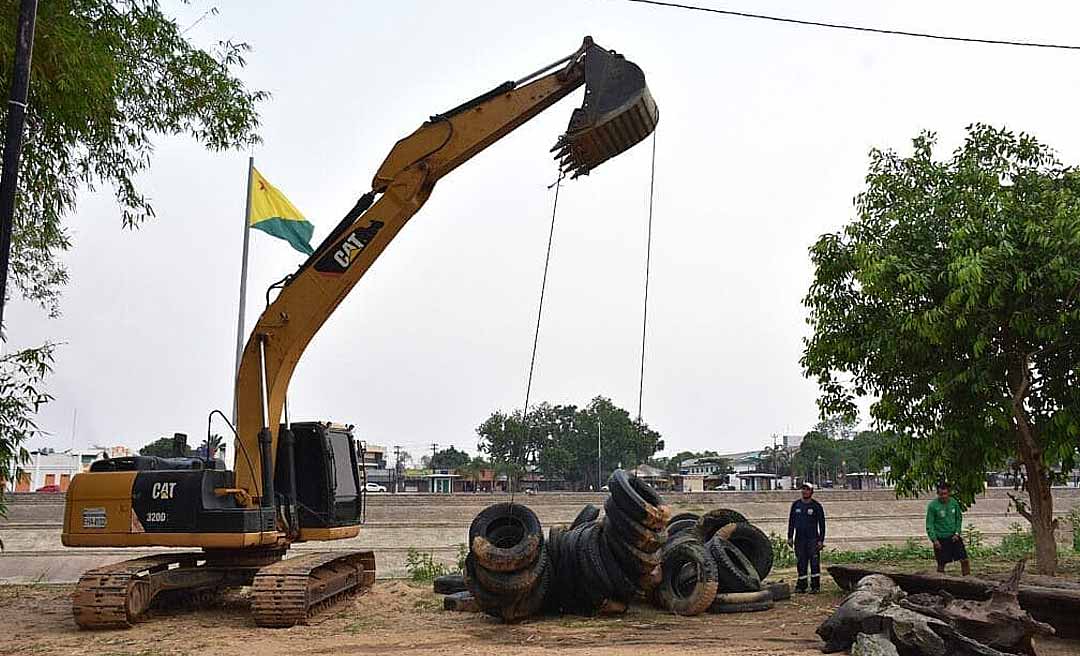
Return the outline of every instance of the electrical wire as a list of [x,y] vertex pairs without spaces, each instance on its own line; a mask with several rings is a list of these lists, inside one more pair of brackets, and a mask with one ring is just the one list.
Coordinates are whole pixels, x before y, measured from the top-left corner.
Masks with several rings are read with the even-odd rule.
[[909,31],[895,29],[870,27],[850,24],[798,19],[786,17],[706,7],[696,5],[658,0],[624,0],[625,2],[716,14],[733,17],[768,21],[805,26],[896,36],[911,37],[954,42],[1063,50],[1080,50],[1080,45],[1074,45],[1004,39],[991,39]]

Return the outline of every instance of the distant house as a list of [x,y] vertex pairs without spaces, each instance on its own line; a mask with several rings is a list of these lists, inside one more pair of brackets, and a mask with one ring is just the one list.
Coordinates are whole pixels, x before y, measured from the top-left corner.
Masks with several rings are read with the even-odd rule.
[[61,492],[66,492],[71,480],[76,474],[88,471],[92,462],[108,457],[109,449],[78,450],[70,449],[59,452],[49,448],[30,451],[30,462],[22,466],[23,473],[17,481],[8,482],[5,486],[11,492],[32,492],[42,487],[56,485]]
[[677,474],[672,477],[673,486],[673,490],[677,492],[703,492],[705,489],[704,484],[705,476],[701,474]]
[[628,472],[647,483],[656,489],[663,491],[672,489],[672,482],[671,478],[666,471],[660,469],[647,464],[642,464]]

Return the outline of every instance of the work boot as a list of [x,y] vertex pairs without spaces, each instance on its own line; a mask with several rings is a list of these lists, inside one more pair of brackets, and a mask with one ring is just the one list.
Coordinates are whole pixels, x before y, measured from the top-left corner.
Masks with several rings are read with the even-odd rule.
[[807,588],[805,583],[800,582],[795,587],[793,592],[801,594],[807,592]]
[[969,576],[971,572],[969,560],[962,560],[961,563],[961,570],[962,576]]

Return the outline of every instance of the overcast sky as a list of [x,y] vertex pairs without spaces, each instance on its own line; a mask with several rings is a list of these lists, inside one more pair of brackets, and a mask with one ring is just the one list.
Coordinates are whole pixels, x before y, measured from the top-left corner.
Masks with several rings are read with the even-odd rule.
[[[948,43],[815,29],[629,4],[619,0],[406,2],[196,2],[175,8],[181,25],[191,24],[214,3],[222,9],[187,33],[200,46],[231,37],[254,46],[241,76],[248,85],[274,94],[261,108],[263,144],[254,151],[256,166],[314,222],[316,244],[364,192],[388,149],[428,117],[574,51],[586,33],[640,65],[660,109],[644,417],[665,436],[668,454],[684,449],[728,452],[761,447],[773,433],[803,433],[816,422],[815,384],[803,378],[798,362],[807,330],[802,302],[812,276],[806,248],[820,235],[850,221],[872,147],[908,150],[911,138],[923,129],[939,131],[946,155],[975,120],[1027,131],[1057,148],[1067,163],[1080,160],[1076,107],[1080,53]],[[494,410],[522,406],[556,169],[548,151],[582,97],[578,91],[448,176],[311,343],[291,382],[292,417],[353,422],[363,440],[424,454],[433,442],[476,451],[475,427]],[[159,216],[136,232],[124,231],[109,193],[85,194],[69,223],[76,246],[66,258],[72,276],[58,321],[21,302],[8,314],[9,349],[63,341],[40,424],[50,435],[30,446],[140,445],[179,431],[202,440],[211,408],[230,414],[247,153],[209,154],[187,140],[160,139],[152,167],[143,180]],[[562,188],[532,399],[582,405],[599,393],[636,412],[650,153],[648,141]],[[839,22],[1000,38],[1077,42],[1077,10],[1056,2],[764,2],[699,0],[711,6]],[[293,270],[303,259],[284,242],[253,231],[247,326],[254,326],[268,284]]]

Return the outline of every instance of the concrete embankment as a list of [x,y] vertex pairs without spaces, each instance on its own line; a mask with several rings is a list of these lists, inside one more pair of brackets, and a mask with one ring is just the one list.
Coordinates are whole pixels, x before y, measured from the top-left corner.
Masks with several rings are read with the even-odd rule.
[[[372,549],[376,554],[379,577],[403,577],[406,554],[411,547],[432,554],[438,560],[450,564],[456,560],[459,545],[465,544],[469,522],[484,506],[509,499],[508,495],[400,495],[380,494],[368,496],[367,522],[357,538],[326,543],[296,544],[293,551]],[[9,496],[8,517],[0,520],[0,537],[6,549],[0,555],[0,582],[75,582],[81,572],[96,566],[167,549],[65,548],[60,543],[63,496],[30,494]],[[891,491],[820,490],[816,496],[824,506],[828,519],[828,546],[846,549],[862,549],[887,544],[902,544],[909,538],[924,540],[925,507],[929,498],[897,500]],[[736,508],[768,533],[785,534],[789,505],[798,493],[785,491],[752,493],[722,492],[664,495],[674,512],[701,511],[719,507]],[[965,523],[981,531],[989,543],[995,544],[1010,531],[1011,524],[1025,521],[1009,508],[1008,490],[991,489],[965,514]],[[574,493],[548,493],[530,496],[518,495],[516,499],[534,509],[545,527],[569,523],[586,502],[601,506],[606,494]],[[1080,503],[1080,489],[1055,489],[1055,512],[1061,516]],[[1067,524],[1063,523],[1062,540],[1067,538]]]

